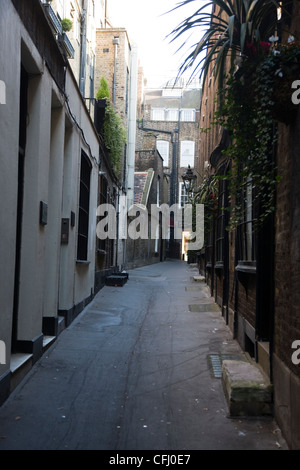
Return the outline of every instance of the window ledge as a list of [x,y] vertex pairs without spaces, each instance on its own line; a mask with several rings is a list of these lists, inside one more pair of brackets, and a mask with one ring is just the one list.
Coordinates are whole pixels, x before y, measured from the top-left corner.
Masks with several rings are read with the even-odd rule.
[[86,265],[90,264],[90,261],[88,260],[78,260],[77,258],[76,263],[79,264]]
[[256,262],[254,261],[238,261],[238,263],[235,269],[236,271],[244,273],[252,274],[256,274]]

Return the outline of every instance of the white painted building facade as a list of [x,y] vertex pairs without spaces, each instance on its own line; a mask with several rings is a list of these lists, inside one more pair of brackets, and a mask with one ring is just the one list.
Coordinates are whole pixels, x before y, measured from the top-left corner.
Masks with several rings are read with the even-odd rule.
[[97,192],[99,167],[99,139],[69,63],[64,57],[46,19],[42,3],[38,0],[26,2],[18,0],[2,0],[0,20],[0,78],[4,91],[0,106],[0,206],[1,234],[0,253],[1,259],[0,282],[0,335],[2,358],[0,362],[0,403],[3,402],[22,376],[21,371],[26,370],[41,356],[48,340],[55,337],[61,328],[61,321],[66,325],[81,311],[94,294]]

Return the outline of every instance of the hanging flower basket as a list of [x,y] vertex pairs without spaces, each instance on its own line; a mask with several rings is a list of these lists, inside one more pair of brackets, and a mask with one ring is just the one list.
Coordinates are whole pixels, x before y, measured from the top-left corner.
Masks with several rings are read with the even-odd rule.
[[295,39],[290,36],[288,44],[280,47],[274,51],[274,69],[275,73],[273,87],[273,95],[274,105],[272,111],[274,118],[275,119],[288,125],[295,119],[298,109],[298,105],[293,103],[292,98],[293,90],[292,86],[293,82],[300,79],[300,47],[295,44],[290,38]]

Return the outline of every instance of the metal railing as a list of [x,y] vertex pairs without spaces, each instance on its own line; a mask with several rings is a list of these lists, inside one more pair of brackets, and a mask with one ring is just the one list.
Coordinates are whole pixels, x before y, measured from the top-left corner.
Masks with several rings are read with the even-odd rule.
[[65,32],[63,32],[59,37],[59,41],[63,48],[69,58],[74,58],[75,52],[75,50],[72,45],[70,40]]
[[43,6],[47,16],[47,18],[54,33],[57,34],[63,34],[62,25],[59,19],[56,15],[54,11],[49,3],[44,3]]

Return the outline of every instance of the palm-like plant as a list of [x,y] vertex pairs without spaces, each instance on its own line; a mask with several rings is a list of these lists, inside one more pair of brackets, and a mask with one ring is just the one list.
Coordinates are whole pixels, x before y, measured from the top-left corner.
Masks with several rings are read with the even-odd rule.
[[221,88],[227,62],[232,72],[236,57],[246,55],[247,44],[251,44],[258,50],[260,49],[261,41],[273,34],[277,24],[277,9],[281,7],[276,0],[209,0],[208,2],[199,0],[182,0],[173,10],[180,8],[194,1],[201,5],[194,13],[179,24],[171,33],[172,41],[178,40],[187,33],[191,33],[196,28],[204,32],[200,40],[191,47],[191,51],[184,60],[179,70],[179,75],[192,68],[191,77],[198,73],[205,80],[209,72],[209,68],[212,63],[212,73],[217,79]]

